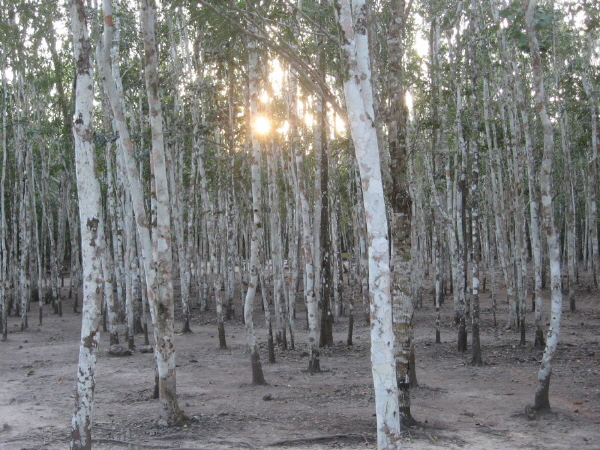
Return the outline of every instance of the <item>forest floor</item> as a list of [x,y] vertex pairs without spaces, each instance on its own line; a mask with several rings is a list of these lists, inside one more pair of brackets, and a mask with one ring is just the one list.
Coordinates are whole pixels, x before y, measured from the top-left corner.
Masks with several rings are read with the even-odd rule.
[[[296,350],[277,351],[277,363],[267,364],[266,348],[261,346],[266,385],[253,387],[243,325],[239,320],[226,323],[227,350],[219,349],[214,311],[193,310],[192,334],[176,335],[179,403],[191,420],[180,428],[162,428],[157,425],[158,403],[152,399],[154,376],[152,355],[135,352],[131,357],[109,357],[106,332],[98,359],[93,431],[94,449],[253,449],[276,448],[317,449],[375,449],[374,403],[369,354],[369,328],[361,313],[355,324],[354,345],[346,346],[348,318],[341,317],[335,324],[335,347],[322,349],[321,374],[308,375],[303,313],[298,314]],[[493,326],[489,291],[482,294],[482,338],[484,366],[470,366],[470,352],[462,356],[456,352],[457,330],[452,321],[453,309],[450,298],[442,307],[442,344],[435,344],[435,311],[429,298],[415,313],[415,345],[419,387],[412,390],[412,413],[419,424],[404,431],[403,446],[408,449],[462,448],[467,449],[600,449],[600,301],[597,289],[577,291],[577,312],[570,312],[565,298],[561,340],[556,356],[550,391],[552,412],[531,421],[524,409],[533,402],[541,351],[533,348],[532,314],[528,312],[527,346],[519,346],[519,332],[503,330],[508,306],[499,300],[498,327]],[[65,300],[63,317],[55,316],[47,305],[41,327],[32,311],[29,330],[20,333],[18,318],[11,318],[8,342],[0,342],[0,449],[68,449],[69,424],[73,410],[81,315],[72,313],[71,300]],[[545,324],[549,316],[549,297],[544,300]],[[265,319],[259,307],[254,315],[260,325]],[[260,342],[266,342],[264,327],[259,326]],[[136,336],[136,344],[142,344],[142,336]]]

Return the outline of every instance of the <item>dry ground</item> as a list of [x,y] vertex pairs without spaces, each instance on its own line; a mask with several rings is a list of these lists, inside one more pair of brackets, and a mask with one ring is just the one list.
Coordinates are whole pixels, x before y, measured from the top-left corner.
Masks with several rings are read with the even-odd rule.
[[[299,314],[296,350],[278,351],[275,365],[262,361],[268,386],[250,386],[251,377],[242,323],[236,321],[225,324],[229,350],[218,349],[214,312],[194,311],[193,334],[177,335],[178,389],[180,404],[191,419],[185,427],[170,429],[157,427],[158,404],[153,399],[153,355],[139,353],[123,358],[108,357],[105,338],[98,361],[94,429],[95,449],[230,449],[245,448],[362,449],[375,448],[375,420],[369,361],[368,327],[364,320],[356,320],[354,346],[346,347],[347,318],[340,318],[335,325],[335,347],[322,350],[322,374],[309,375],[306,370],[304,318]],[[565,301],[562,334],[551,385],[552,413],[530,421],[524,412],[527,405],[532,403],[541,352],[532,348],[533,330],[528,329],[528,345],[520,348],[516,332],[502,330],[507,306],[501,301],[498,327],[493,328],[489,293],[482,294],[482,338],[485,366],[469,366],[469,355],[461,356],[455,351],[457,331],[453,326],[451,300],[443,306],[442,344],[434,344],[434,309],[429,302],[415,314],[415,337],[419,386],[412,394],[412,411],[419,424],[405,431],[404,448],[413,449],[463,448],[468,449],[600,449],[600,302],[597,290],[578,290],[578,312],[570,313]],[[18,332],[18,319],[11,317],[9,341],[0,343],[0,449],[67,449],[69,425],[73,408],[80,316],[73,314],[68,303],[63,317],[54,316],[47,306],[43,325],[38,327],[32,313],[30,330]],[[549,300],[545,298],[545,314],[548,318]],[[255,316],[262,323],[262,312],[257,309]],[[261,327],[261,342],[266,340]]]

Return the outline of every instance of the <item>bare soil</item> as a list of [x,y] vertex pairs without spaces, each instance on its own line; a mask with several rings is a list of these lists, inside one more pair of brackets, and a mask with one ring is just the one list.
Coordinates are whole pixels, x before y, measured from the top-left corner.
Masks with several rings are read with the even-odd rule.
[[[303,310],[297,317],[296,350],[278,350],[276,364],[267,363],[266,348],[262,348],[262,361],[268,386],[253,386],[243,326],[239,320],[226,323],[227,350],[219,350],[215,313],[193,310],[192,334],[177,335],[178,389],[180,404],[191,420],[180,428],[162,428],[157,425],[158,405],[152,398],[154,378],[153,355],[138,352],[122,358],[108,356],[108,337],[105,333],[98,360],[93,435],[96,449],[252,449],[275,448],[317,449],[375,449],[374,401],[369,356],[369,328],[362,315],[355,322],[354,346],[345,345],[348,319],[342,316],[335,324],[335,347],[322,349],[321,374],[307,374],[306,334]],[[442,306],[442,344],[435,344],[435,311],[429,299],[415,314],[415,339],[419,387],[412,390],[412,413],[419,424],[404,431],[404,449],[462,448],[467,449],[600,449],[600,303],[597,289],[577,291],[577,312],[570,312],[565,300],[561,338],[551,383],[551,413],[532,419],[525,412],[527,405],[533,403],[537,372],[543,352],[533,348],[533,328],[529,325],[527,346],[519,346],[519,332],[503,330],[508,306],[499,300],[498,327],[493,326],[489,293],[482,293],[482,341],[485,366],[471,367],[469,354],[458,355],[451,299]],[[29,330],[20,333],[18,318],[11,318],[9,340],[0,344],[0,449],[68,449],[69,424],[73,410],[81,315],[74,314],[67,298],[63,318],[53,314],[49,305],[45,310],[42,327],[37,325],[37,314],[31,313]],[[261,326],[264,314],[258,307],[254,317]],[[259,326],[260,342],[267,342],[264,327]],[[549,298],[544,301],[546,322],[549,314]],[[136,336],[136,344],[143,344],[142,336]]]

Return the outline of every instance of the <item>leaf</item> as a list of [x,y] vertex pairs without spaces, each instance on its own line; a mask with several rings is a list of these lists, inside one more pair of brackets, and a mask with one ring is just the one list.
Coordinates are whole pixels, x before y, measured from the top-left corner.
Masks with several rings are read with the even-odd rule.
[[30,370],[27,374],[28,377],[34,375],[35,373],[35,371],[34,370]]
[[546,28],[550,25],[551,25],[554,19],[554,14],[550,12],[544,12],[536,16],[536,21],[535,26],[536,30],[541,30]]
[[515,18],[515,13],[514,9],[510,7],[506,7],[499,12],[499,16],[504,19]]

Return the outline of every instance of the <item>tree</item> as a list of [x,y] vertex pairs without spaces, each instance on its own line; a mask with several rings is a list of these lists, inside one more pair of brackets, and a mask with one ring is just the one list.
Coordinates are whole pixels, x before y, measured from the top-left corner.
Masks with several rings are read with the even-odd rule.
[[[253,315],[254,299],[257,290],[260,260],[259,254],[262,230],[261,197],[261,152],[260,148],[261,144],[256,130],[250,129],[251,168],[252,210],[252,223],[250,241],[250,278],[244,304],[244,316],[248,345],[250,352],[252,375],[252,384],[266,385],[261,363],[259,350],[254,329]],[[258,86],[259,74],[257,41],[250,39],[248,43],[248,79],[249,101],[249,120],[256,120],[258,116],[258,99],[259,93]],[[254,1],[250,0],[247,5],[250,13],[254,14],[255,8]],[[247,125],[252,126],[251,121]]]
[[386,115],[387,119],[390,162],[389,172],[391,178],[386,185],[386,193],[390,208],[390,226],[392,243],[393,307],[393,320],[396,343],[396,365],[399,394],[399,409],[402,425],[411,425],[415,423],[410,410],[410,377],[412,360],[412,320],[414,312],[414,301],[411,295],[411,230],[412,200],[409,193],[408,148],[408,128],[409,112],[406,103],[406,91],[404,47],[406,41],[405,36],[411,5],[402,0],[395,0],[390,3],[390,22],[387,42],[389,55],[387,77],[389,96],[389,109]]
[[344,38],[342,49],[349,70],[343,83],[350,131],[354,145],[360,172],[368,235],[369,269],[369,289],[371,325],[371,358],[375,392],[378,448],[383,449],[399,448],[400,424],[398,409],[398,391],[394,350],[395,341],[392,324],[392,303],[388,232],[378,144],[374,121],[373,96],[370,75],[368,41],[366,22],[367,7],[364,0],[342,0],[335,5],[339,8],[339,22]]
[[543,129],[544,149],[540,175],[540,184],[542,209],[546,231],[551,278],[551,321],[541,365],[538,373],[534,404],[534,408],[539,411],[545,411],[550,409],[549,392],[553,358],[559,341],[562,307],[561,274],[560,251],[554,216],[554,209],[552,195],[552,159],[554,155],[554,146],[553,127],[547,109],[547,103],[543,79],[541,55],[534,22],[537,0],[529,0],[525,5],[525,21],[532,67],[533,79],[534,97]]
[[153,177],[156,201],[156,226],[153,233],[152,251],[156,274],[155,286],[157,297],[152,309],[156,309],[153,320],[155,330],[156,360],[159,379],[160,413],[161,418],[168,426],[177,425],[186,417],[179,407],[176,392],[176,374],[174,336],[174,305],[172,271],[172,245],[169,192],[165,157],[162,108],[159,92],[158,65],[158,50],[156,41],[155,22],[156,9],[153,0],[141,0],[140,18],[145,54],[145,77],[152,139],[151,168]]
[[174,305],[172,279],[171,239],[168,186],[165,163],[161,105],[158,97],[157,54],[154,25],[154,7],[146,1],[142,3],[140,13],[146,52],[146,82],[152,132],[153,177],[157,209],[156,227],[150,239],[150,225],[145,209],[142,189],[133,146],[114,78],[110,69],[110,45],[114,26],[111,0],[104,0],[103,5],[104,27],[104,42],[99,48],[99,65],[105,89],[110,101],[119,132],[119,143],[126,169],[139,238],[141,242],[142,256],[146,278],[146,286],[154,330],[159,398],[159,414],[161,423],[171,426],[180,423],[185,417],[178,404],[176,392],[176,375],[174,337]]
[[94,159],[93,122],[93,68],[91,56],[91,45],[88,33],[85,8],[83,0],[73,0],[71,4],[71,21],[74,55],[76,63],[75,116],[73,127],[76,154],[75,159],[82,247],[83,285],[82,322],[76,394],[75,399],[75,411],[71,424],[71,441],[70,445],[72,449],[91,449],[92,409],[95,385],[95,376],[96,354],[99,342],[99,321],[102,298],[101,281],[103,277],[102,266],[102,259],[105,248],[100,185],[97,178]]

